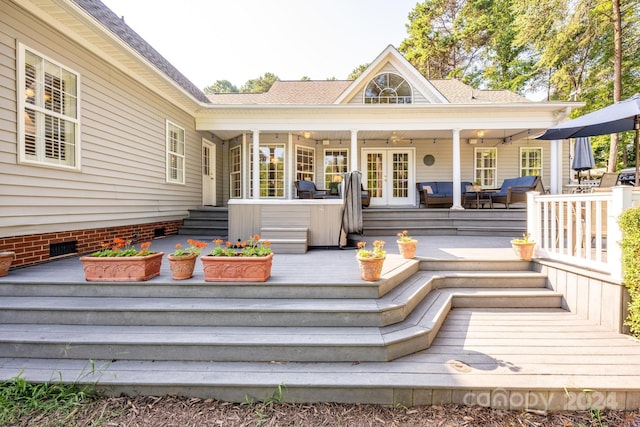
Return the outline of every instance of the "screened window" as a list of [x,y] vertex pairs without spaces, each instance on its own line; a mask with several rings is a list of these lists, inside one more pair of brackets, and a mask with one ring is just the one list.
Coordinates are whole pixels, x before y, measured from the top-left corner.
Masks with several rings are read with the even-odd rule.
[[348,172],[348,152],[346,149],[342,150],[334,150],[330,149],[325,151],[324,158],[324,178],[325,188],[329,186],[333,182],[340,182],[342,178],[342,174]]
[[236,146],[230,149],[230,198],[242,198],[241,175],[241,146]]
[[475,159],[474,172],[475,180],[480,180],[482,187],[492,188],[496,187],[497,165],[497,148],[475,148]]
[[[281,198],[285,196],[284,187],[285,181],[284,177],[285,167],[285,163],[284,158],[285,148],[284,144],[268,144],[266,145],[261,145],[259,149],[260,175],[260,198]],[[253,146],[251,149],[251,164],[253,168]],[[253,183],[251,186],[252,190],[251,194],[253,194]]]
[[184,166],[185,162],[185,130],[168,121],[167,120],[166,133],[167,177],[167,182],[185,184],[185,170]]
[[391,73],[380,74],[370,81],[365,90],[364,99],[364,103],[369,104],[408,104],[412,103],[412,98],[411,87],[401,76]]
[[543,168],[542,152],[542,148],[538,147],[520,147],[520,176],[542,176]]
[[28,49],[21,47],[20,65],[22,70],[19,99],[24,100],[21,105],[23,118],[20,139],[20,161],[77,168],[79,157],[77,144],[79,123],[78,110],[79,77],[77,73],[59,65]]
[[307,147],[301,146],[296,146],[296,180],[300,180],[315,181],[315,149]]

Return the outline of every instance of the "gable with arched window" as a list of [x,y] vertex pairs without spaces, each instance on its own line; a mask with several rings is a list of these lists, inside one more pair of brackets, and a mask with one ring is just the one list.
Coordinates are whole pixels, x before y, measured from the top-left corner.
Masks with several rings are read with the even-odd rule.
[[393,73],[383,73],[378,75],[370,81],[366,87],[364,94],[364,104],[408,104],[412,103],[412,91],[410,86],[403,77]]

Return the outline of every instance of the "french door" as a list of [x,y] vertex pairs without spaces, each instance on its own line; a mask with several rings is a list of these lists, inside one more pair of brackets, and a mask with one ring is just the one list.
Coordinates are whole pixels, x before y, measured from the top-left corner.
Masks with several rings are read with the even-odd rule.
[[216,202],[216,192],[215,169],[216,159],[215,144],[214,144],[204,139],[202,141],[202,202],[204,206],[215,206]]
[[414,150],[410,149],[384,148],[362,149],[362,168],[364,172],[363,183],[370,193],[371,199],[371,206],[414,205],[415,201]]

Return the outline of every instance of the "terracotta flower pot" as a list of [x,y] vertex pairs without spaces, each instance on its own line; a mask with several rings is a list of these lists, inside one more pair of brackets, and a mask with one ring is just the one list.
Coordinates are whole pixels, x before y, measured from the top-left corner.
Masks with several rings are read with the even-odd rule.
[[403,241],[397,240],[399,251],[402,256],[407,259],[411,259],[415,257],[416,250],[418,241],[416,240],[407,241]]
[[273,253],[262,257],[240,256],[231,256],[233,257],[204,255],[201,258],[203,265],[204,277],[205,281],[218,282],[264,282],[271,276],[272,261],[274,254]]
[[171,254],[167,256],[169,262],[173,280],[183,280],[191,278],[193,274],[195,267],[196,260],[198,256],[195,254],[191,255],[177,256]]
[[8,274],[9,269],[15,256],[15,252],[10,251],[6,251],[4,252],[0,252],[0,277],[7,276]]
[[380,280],[381,276],[382,269],[385,258],[367,258],[357,257],[359,264],[361,276],[361,279],[367,281],[376,281]]
[[535,243],[521,243],[511,242],[512,247],[517,256],[522,260],[529,261],[532,259],[534,252],[535,247]]
[[153,254],[145,256],[117,257],[102,257],[84,256],[79,259],[83,265],[86,281],[145,281],[150,279],[159,275],[164,252],[158,252]]

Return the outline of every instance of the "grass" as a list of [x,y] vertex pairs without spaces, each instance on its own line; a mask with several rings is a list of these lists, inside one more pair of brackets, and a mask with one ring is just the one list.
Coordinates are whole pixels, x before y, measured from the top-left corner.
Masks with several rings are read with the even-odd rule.
[[19,376],[0,384],[0,425],[4,425],[14,423],[21,419],[45,415],[53,411],[71,416],[83,403],[94,399],[96,395],[92,390],[92,386],[81,387],[75,384],[63,384],[62,382],[30,383],[23,378]]

